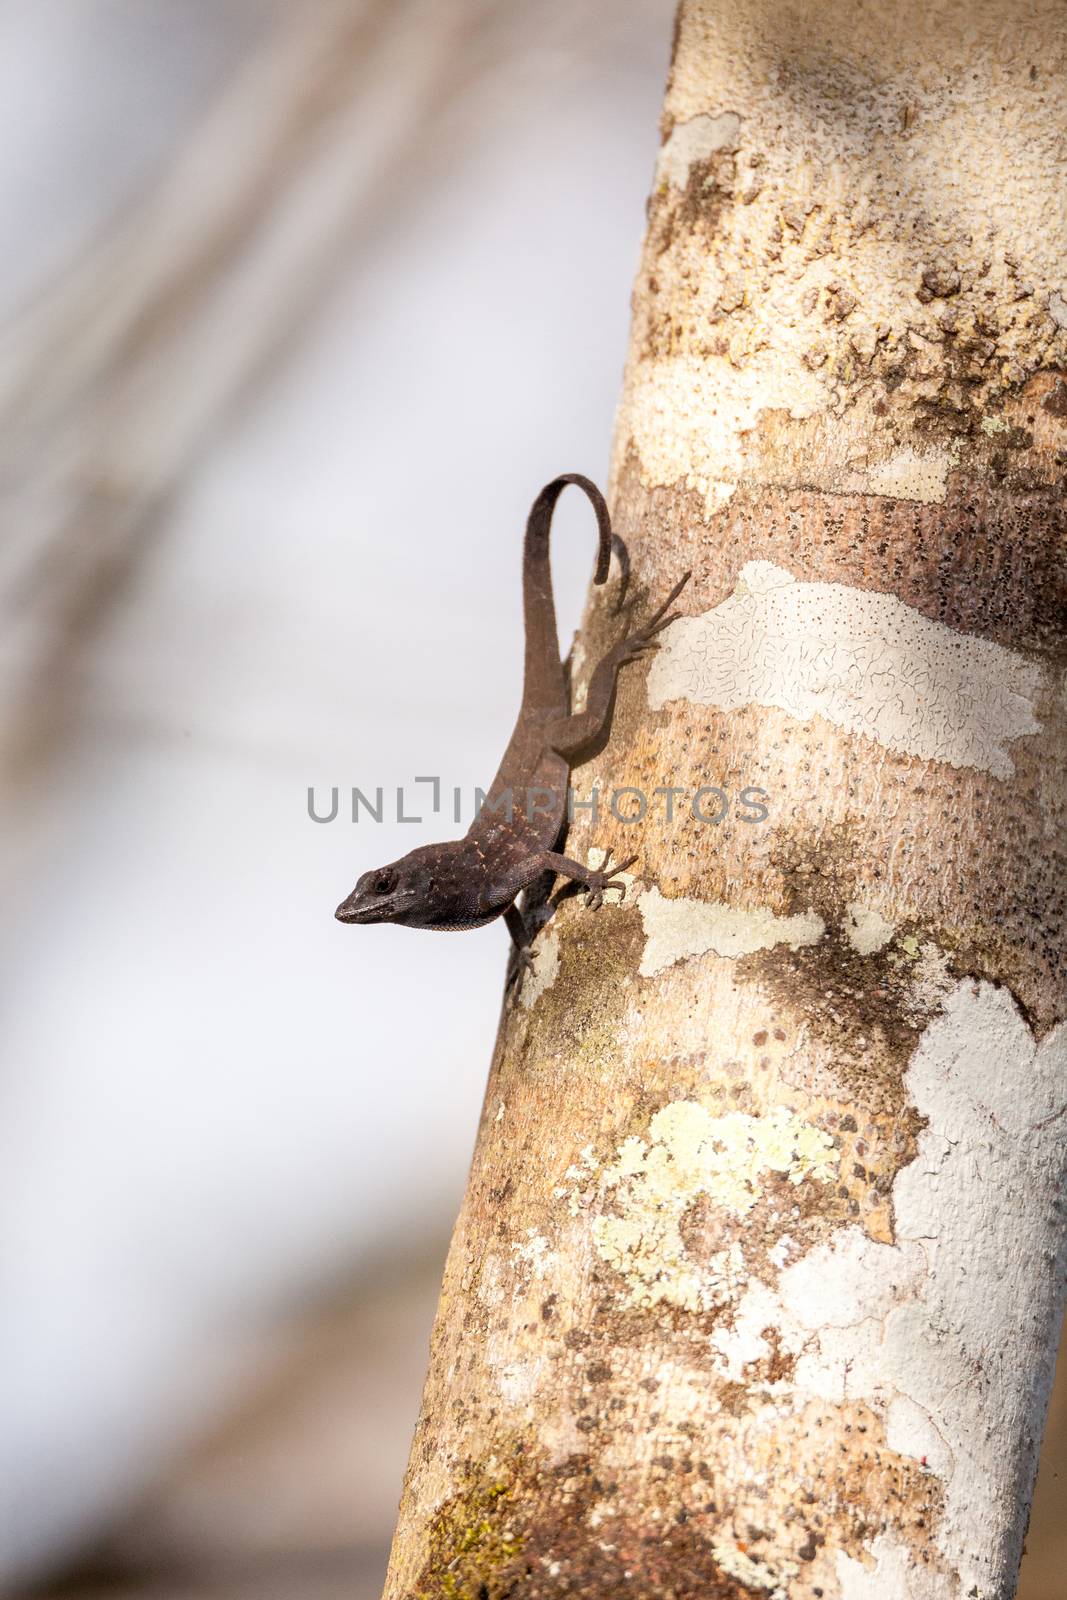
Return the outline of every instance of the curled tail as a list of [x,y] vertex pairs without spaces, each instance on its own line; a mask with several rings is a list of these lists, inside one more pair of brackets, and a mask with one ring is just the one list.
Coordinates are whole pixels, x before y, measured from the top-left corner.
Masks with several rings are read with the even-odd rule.
[[584,475],[572,473],[558,476],[545,485],[534,501],[526,525],[523,568],[525,647],[524,706],[565,707],[567,693],[558,640],[549,559],[549,536],[555,506],[564,488],[572,484],[581,489],[589,499],[597,518],[598,545],[594,584],[606,582],[613,546],[620,552],[625,580],[628,572],[624,545],[612,533],[607,505],[597,486]]

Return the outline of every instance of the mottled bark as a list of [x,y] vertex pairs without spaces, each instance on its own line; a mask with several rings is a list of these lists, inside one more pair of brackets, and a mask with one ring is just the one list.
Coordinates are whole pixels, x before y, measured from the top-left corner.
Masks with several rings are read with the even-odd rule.
[[[601,791],[603,816],[574,826],[568,849],[642,849],[626,904],[594,914],[568,900],[538,936],[536,971],[504,1012],[469,1187],[453,1241],[386,1594],[398,1597],[699,1596],[704,1600],[1006,1600],[1013,1592],[1063,1299],[1067,1028],[1063,1022],[1067,869],[1067,566],[1063,494],[1067,448],[1067,32],[1056,4],[694,0],[682,5],[616,441],[613,510],[647,596],[694,568],[684,610],[649,669],[627,668],[611,744],[576,782]],[[589,617],[577,677],[619,624],[602,609]],[[619,822],[606,801],[622,785],[650,797],[640,824]],[[703,784],[728,793],[723,820],[701,820],[690,800]],[[751,821],[744,788],[766,791],[767,820]]]

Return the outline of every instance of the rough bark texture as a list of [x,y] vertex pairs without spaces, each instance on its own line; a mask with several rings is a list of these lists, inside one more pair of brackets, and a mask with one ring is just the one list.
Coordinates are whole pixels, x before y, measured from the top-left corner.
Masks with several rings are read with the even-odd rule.
[[[1067,1118],[1064,897],[1067,889],[1067,570],[1063,487],[1067,457],[1067,88],[1062,4],[690,0],[681,10],[617,434],[613,511],[645,590],[658,595],[691,565],[686,612],[647,671],[627,668],[611,743],[576,786],[601,789],[603,816],[571,831],[571,854],[607,844],[643,852],[626,904],[593,914],[569,900],[537,939],[537,970],[504,1014],[468,1191],[453,1242],[386,1594],[402,1597],[699,1596],[704,1600],[1004,1600],[1013,1593],[1064,1293],[1063,1147]],[[619,822],[606,801],[622,785],[651,797],[640,825]],[[729,793],[722,822],[699,821],[689,799],[704,784]],[[617,624],[601,611],[590,617],[577,677]],[[744,786],[766,790],[767,821],[745,821]],[[668,824],[663,784],[683,789]]]

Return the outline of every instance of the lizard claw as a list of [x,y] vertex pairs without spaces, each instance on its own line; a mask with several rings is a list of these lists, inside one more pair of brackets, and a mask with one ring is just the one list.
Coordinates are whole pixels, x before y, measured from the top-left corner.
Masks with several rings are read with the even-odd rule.
[[680,617],[680,613],[671,609],[692,574],[687,572],[645,626],[622,641],[618,648],[622,661],[637,659],[659,647],[658,635]]
[[521,988],[523,976],[527,973],[532,973],[535,969],[535,961],[529,948],[516,949],[513,951],[514,959],[508,974],[506,984],[507,988],[517,990]]
[[609,868],[612,852],[610,846],[605,852],[601,867],[590,874],[590,878],[586,888],[586,903],[589,910],[599,909],[604,904],[604,894],[609,888],[619,891],[621,905],[626,893],[626,884],[619,879],[619,875],[627,870],[638,859],[636,854]]
[[633,636],[623,642],[620,648],[620,653],[623,663],[639,659],[658,648],[658,641],[640,636]]

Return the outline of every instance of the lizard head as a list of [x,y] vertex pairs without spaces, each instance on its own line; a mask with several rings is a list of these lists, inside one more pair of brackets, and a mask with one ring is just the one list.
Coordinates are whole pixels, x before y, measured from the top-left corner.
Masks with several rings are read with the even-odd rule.
[[335,915],[339,921],[350,924],[368,924],[382,922],[402,922],[413,912],[417,912],[434,890],[430,872],[407,856],[395,862],[369,871],[361,875],[352,891],[337,908]]
[[458,865],[463,848],[457,843],[420,847],[394,862],[363,873],[352,891],[336,910],[335,915],[340,922],[357,925],[389,922],[424,928],[452,924],[458,912],[457,895],[461,893],[462,874]]

